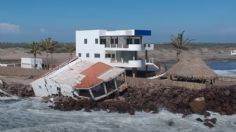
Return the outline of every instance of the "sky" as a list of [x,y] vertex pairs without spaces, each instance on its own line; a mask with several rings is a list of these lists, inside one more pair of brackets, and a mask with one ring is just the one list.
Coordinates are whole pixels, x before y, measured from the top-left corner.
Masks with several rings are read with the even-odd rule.
[[144,38],[146,41],[156,43],[169,42],[172,35],[176,35],[178,32],[185,31],[185,37],[193,40],[197,42],[236,42],[236,0],[0,0],[0,42],[27,42],[38,41],[47,37],[51,37],[55,40],[62,42],[75,42],[75,30],[96,29],[118,30],[121,29],[147,29],[152,31],[152,36]]

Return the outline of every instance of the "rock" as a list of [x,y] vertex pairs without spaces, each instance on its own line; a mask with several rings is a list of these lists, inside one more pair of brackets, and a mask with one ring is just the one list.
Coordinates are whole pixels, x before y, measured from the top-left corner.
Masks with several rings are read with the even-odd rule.
[[171,121],[168,121],[168,126],[174,126],[175,124],[173,120],[169,120]]
[[217,119],[215,118],[211,118],[213,119],[205,119],[204,122],[209,122],[215,124],[216,124]]
[[203,112],[206,106],[205,98],[203,97],[197,97],[199,98],[195,98],[192,102],[191,101],[189,105],[190,105],[192,111],[196,113],[200,113]]
[[204,121],[200,118],[196,118],[197,121],[202,122]]
[[205,119],[206,118],[210,116],[211,114],[209,112],[205,111],[204,114]]
[[121,96],[120,97],[119,95],[118,100],[122,101],[125,101],[125,98]]
[[231,91],[228,90],[224,91],[224,94],[227,96],[231,95],[230,94],[230,92]]
[[204,125],[210,128],[211,128],[215,126],[213,124],[208,122],[204,122]]

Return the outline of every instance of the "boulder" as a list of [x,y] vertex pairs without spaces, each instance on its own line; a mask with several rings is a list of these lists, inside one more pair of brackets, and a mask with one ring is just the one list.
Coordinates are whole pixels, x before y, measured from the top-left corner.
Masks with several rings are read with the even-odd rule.
[[204,97],[198,97],[196,98],[192,101],[191,101],[189,105],[190,105],[191,109],[194,113],[200,113],[204,111],[206,106],[206,102]]

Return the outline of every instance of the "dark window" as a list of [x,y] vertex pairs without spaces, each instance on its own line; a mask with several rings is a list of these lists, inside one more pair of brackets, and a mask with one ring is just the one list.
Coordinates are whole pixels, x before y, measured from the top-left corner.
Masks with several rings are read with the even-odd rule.
[[125,41],[127,41],[127,44],[132,44],[132,40],[133,39],[129,38]]
[[105,93],[104,87],[103,84],[101,84],[91,89],[94,97],[98,97],[104,95]]
[[100,58],[100,54],[96,53],[94,55],[95,58]]
[[78,56],[81,57],[81,53],[78,53]]
[[114,44],[114,39],[111,39],[111,44]]
[[150,43],[149,45],[148,43],[148,47],[151,47]]
[[140,39],[135,39],[134,42],[135,40],[135,44],[140,44]]
[[100,39],[100,44],[106,44],[106,39]]
[[118,38],[115,39],[115,44],[118,44]]
[[96,37],[95,42],[95,44],[98,44],[98,39]]
[[105,54],[105,58],[111,58],[111,54]]
[[115,85],[114,80],[111,80],[107,82],[106,83],[107,92],[110,92],[116,89]]
[[88,97],[90,98],[91,96],[89,90],[79,90],[79,96]]
[[125,75],[122,74],[120,75],[116,78],[117,86],[118,87],[120,87],[125,81]]
[[87,44],[87,39],[84,39],[84,44]]
[[86,57],[89,58],[89,53],[86,53]]

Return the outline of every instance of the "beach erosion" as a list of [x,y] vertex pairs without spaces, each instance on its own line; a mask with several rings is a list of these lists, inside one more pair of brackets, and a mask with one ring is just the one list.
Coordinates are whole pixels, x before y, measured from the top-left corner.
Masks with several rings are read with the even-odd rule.
[[[236,86],[224,87],[217,86],[201,90],[187,90],[182,88],[172,87],[167,87],[162,85],[161,81],[157,80],[138,79],[128,78],[127,82],[129,87],[127,91],[118,95],[112,96],[104,100],[98,102],[94,102],[89,100],[75,100],[69,97],[53,97],[53,100],[47,99],[43,101],[50,102],[50,107],[54,109],[65,111],[78,110],[83,110],[88,112],[95,111],[106,111],[110,113],[116,112],[121,113],[128,113],[133,115],[139,112],[154,113],[152,114],[159,113],[163,109],[167,110],[174,113],[181,113],[183,117],[190,114],[195,113],[204,115],[206,111],[211,111],[216,112],[223,115],[231,115],[235,114],[236,110],[236,97],[235,99],[236,91]],[[22,74],[15,75],[9,72],[7,73],[1,74],[1,80],[3,80],[5,84],[6,91],[9,91],[12,95],[25,97],[29,97],[34,96],[30,88],[29,83],[36,78],[44,74],[44,72],[38,73],[38,76],[33,76]],[[151,56],[156,58],[158,62],[171,62],[176,60],[176,54],[174,50],[166,49],[162,49],[161,53],[157,50],[150,53],[150,57]],[[202,58],[206,60],[221,60],[228,59],[232,60],[235,58],[231,56],[225,51],[219,52],[213,52],[216,50],[212,50],[212,52],[203,54]],[[203,111],[199,112],[194,112],[191,107],[190,104],[194,99],[200,97],[204,97],[206,103]],[[20,56],[15,53],[15,59],[12,52],[7,58],[7,53],[3,55],[4,60],[16,59]],[[68,54],[64,53],[58,53],[57,57],[55,58],[58,63],[61,61],[60,56],[65,59]],[[25,49],[19,49],[23,52],[16,51],[27,56],[29,55]],[[198,54],[202,54],[202,52],[207,50],[197,50],[193,52],[195,52]],[[21,89],[28,89],[24,92],[31,94],[25,94]],[[163,53],[167,52],[169,56]],[[2,70],[1,72],[6,72],[6,70]],[[170,120],[168,123],[172,124]],[[212,49],[206,49],[210,51]],[[212,120],[212,117],[208,118]],[[159,55],[160,54],[163,54],[163,56]],[[11,51],[15,50],[10,49]],[[235,124],[231,125],[234,126]]]

